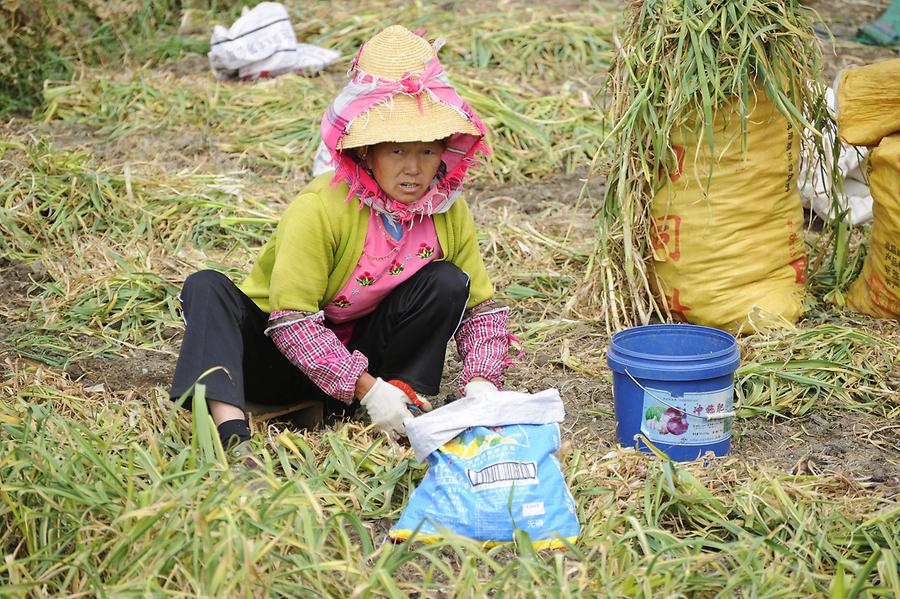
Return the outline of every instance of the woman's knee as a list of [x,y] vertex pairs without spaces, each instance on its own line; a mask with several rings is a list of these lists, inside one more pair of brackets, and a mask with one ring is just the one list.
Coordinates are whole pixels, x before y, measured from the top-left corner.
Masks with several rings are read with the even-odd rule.
[[237,288],[231,280],[222,273],[212,270],[203,270],[190,274],[185,281],[179,299],[184,309],[188,308],[194,301],[198,299],[198,306],[207,306],[210,302],[228,305],[235,305],[234,295],[238,292]]
[[195,272],[188,276],[185,280],[181,293],[182,297],[194,295],[199,292],[226,288],[233,283],[223,274],[214,270],[208,269]]
[[447,305],[453,307],[464,306],[468,300],[470,279],[468,275],[454,264],[443,261],[432,262],[420,272],[427,277],[429,286],[433,287],[438,297],[446,301]]

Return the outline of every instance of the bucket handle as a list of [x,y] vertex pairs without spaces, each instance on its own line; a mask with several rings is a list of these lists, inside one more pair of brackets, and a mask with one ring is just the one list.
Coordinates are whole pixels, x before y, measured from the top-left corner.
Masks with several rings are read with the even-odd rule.
[[630,373],[626,366],[625,372],[634,383],[639,386],[642,390],[661,403],[668,407],[679,411],[690,417],[697,418],[709,421],[723,420],[729,418],[734,418],[736,415],[735,411],[719,412],[708,414],[695,414],[686,412],[680,408],[672,405],[655,394],[644,386]]

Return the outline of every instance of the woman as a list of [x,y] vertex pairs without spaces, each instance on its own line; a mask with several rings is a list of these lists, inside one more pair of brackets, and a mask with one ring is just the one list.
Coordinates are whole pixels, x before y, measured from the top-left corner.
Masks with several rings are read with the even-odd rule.
[[320,398],[329,414],[353,412],[359,401],[379,429],[395,437],[404,435],[404,421],[412,417],[407,405],[418,394],[434,395],[438,392],[447,344],[454,335],[463,365],[459,389],[468,395],[501,387],[508,360],[507,309],[493,302],[493,290],[480,255],[472,218],[459,193],[478,152],[487,153],[484,125],[452,88],[431,44],[400,26],[391,26],[362,46],[351,66],[351,80],[329,108],[322,122],[322,135],[336,170],[313,180],[288,207],[273,236],[260,253],[247,279],[239,287],[216,271],[201,271],[187,278],[181,296],[186,328],[171,391],[173,399],[185,394],[201,374],[213,419],[224,446],[234,448],[251,437],[244,411],[247,399],[266,404],[291,403],[301,399]]

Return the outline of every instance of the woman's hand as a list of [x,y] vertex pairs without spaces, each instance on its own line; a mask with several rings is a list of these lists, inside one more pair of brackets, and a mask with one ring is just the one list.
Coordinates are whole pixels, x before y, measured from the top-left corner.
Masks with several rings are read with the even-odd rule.
[[409,398],[404,391],[378,377],[361,400],[361,405],[365,407],[373,423],[382,431],[396,439],[405,435],[405,420],[414,418],[407,406]]
[[489,380],[483,377],[473,377],[465,386],[464,390],[466,397],[474,397],[478,395],[482,395],[488,393],[492,393],[498,390],[496,386]]

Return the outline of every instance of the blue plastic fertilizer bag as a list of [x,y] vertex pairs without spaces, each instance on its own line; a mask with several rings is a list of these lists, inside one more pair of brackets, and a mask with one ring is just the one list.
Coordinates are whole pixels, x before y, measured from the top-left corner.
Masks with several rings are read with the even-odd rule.
[[[575,502],[566,485],[556,453],[560,446],[559,422],[564,415],[558,393],[552,389],[535,395],[511,392],[497,392],[460,400],[407,423],[407,432],[417,455],[426,452],[429,469],[388,536],[395,540],[406,540],[418,529],[415,539],[426,542],[437,540],[447,531],[492,545],[513,541],[515,529],[526,531],[536,549],[564,547],[563,539],[574,543],[580,530],[575,511]],[[435,449],[427,451],[452,433],[456,434]],[[524,420],[520,424],[509,420]]]

